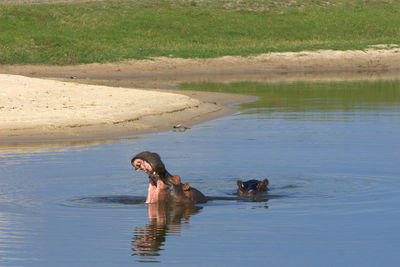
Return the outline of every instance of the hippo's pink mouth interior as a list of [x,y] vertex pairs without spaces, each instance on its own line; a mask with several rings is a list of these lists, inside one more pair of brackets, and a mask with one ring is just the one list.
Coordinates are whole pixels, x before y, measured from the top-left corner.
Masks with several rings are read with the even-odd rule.
[[149,175],[153,174],[153,170],[151,165],[146,161],[141,159],[135,159],[133,164],[136,170],[138,171],[142,170]]
[[150,164],[146,161],[142,159],[139,158],[134,160],[133,165],[137,171],[143,170],[149,177],[149,181],[151,185],[156,186],[157,186],[157,181],[159,177]]
[[157,188],[157,182],[159,177],[150,164],[146,161],[139,158],[134,160],[133,164],[134,168],[138,171],[143,170],[147,175],[148,173],[149,181],[150,185],[149,186],[148,194],[146,199],[146,203],[152,203],[157,202],[158,189]]

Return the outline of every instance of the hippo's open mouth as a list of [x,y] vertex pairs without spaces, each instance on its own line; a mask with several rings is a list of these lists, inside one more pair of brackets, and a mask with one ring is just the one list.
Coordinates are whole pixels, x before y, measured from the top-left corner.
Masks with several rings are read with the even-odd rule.
[[152,167],[151,164],[144,160],[139,158],[136,158],[133,163],[132,165],[133,165],[136,171],[138,171],[143,170],[149,177],[149,181],[152,185],[157,186],[157,181],[159,177]]
[[177,175],[172,176],[166,169],[164,164],[158,154],[149,151],[145,151],[138,154],[131,159],[131,163],[135,170],[139,171],[142,170],[148,175],[149,179],[148,193],[147,194],[146,203],[155,203],[161,201],[188,202],[205,202],[208,200],[197,190],[189,186],[189,184],[182,184],[180,177]]

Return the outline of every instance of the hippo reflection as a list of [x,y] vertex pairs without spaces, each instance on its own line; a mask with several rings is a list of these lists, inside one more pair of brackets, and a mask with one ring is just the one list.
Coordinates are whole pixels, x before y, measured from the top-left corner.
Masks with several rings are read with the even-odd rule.
[[166,236],[170,235],[173,233],[179,233],[180,231],[182,220],[185,224],[189,223],[190,216],[199,212],[203,208],[201,207],[195,206],[190,203],[183,203],[159,202],[157,203],[149,204],[148,208],[149,224],[144,227],[136,227],[132,243],[132,250],[135,251],[132,255],[141,257],[140,261],[156,261],[160,251],[166,240]]

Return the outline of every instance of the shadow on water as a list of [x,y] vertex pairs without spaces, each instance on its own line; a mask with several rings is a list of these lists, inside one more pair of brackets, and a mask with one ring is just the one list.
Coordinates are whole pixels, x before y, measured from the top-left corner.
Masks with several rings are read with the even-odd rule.
[[113,196],[93,196],[79,197],[66,201],[63,205],[71,207],[102,207],[120,205],[131,205],[144,204],[145,200],[145,197],[138,196],[120,195]]
[[[77,197],[67,201],[62,206],[75,207],[103,207],[119,205],[132,205],[145,204],[145,196],[116,195],[109,196],[93,196]],[[230,194],[230,196],[213,196],[207,197],[208,203],[216,201],[227,201],[250,202],[267,202],[271,199],[280,198],[285,196],[281,195],[276,195],[266,193],[248,196],[238,196],[234,194]],[[175,210],[171,209],[164,209],[164,213],[175,212]],[[173,202],[168,205],[173,206]],[[175,206],[179,206],[179,204],[175,204]]]

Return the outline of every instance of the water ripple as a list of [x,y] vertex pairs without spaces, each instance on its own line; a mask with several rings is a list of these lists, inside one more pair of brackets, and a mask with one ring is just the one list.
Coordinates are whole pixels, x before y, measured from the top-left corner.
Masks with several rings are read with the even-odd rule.
[[138,196],[120,195],[112,195],[110,196],[90,196],[78,197],[68,200],[63,203],[64,206],[75,207],[103,207],[112,206],[131,205],[144,204],[145,200],[145,197]]

